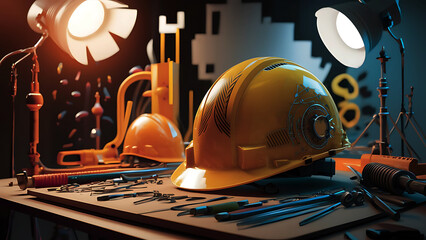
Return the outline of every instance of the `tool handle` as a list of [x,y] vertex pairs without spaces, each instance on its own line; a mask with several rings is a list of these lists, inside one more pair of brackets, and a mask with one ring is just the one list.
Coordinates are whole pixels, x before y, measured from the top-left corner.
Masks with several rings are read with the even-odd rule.
[[222,197],[215,198],[200,202],[191,203],[187,204],[184,204],[176,206],[170,208],[170,210],[179,211],[181,211],[183,207],[184,207],[192,205],[200,204],[205,203],[216,201],[224,200],[230,198],[226,196],[222,196]]
[[216,214],[215,217],[217,221],[223,221],[240,219],[258,214],[282,208],[296,206],[296,205],[313,203],[317,202],[330,201],[334,199],[338,196],[339,196],[346,191],[342,190],[335,193],[327,195],[318,196],[316,197],[303,199],[298,201],[290,202],[259,208],[254,208],[247,211],[242,211],[237,213],[233,213],[223,212],[219,214]]
[[[232,211],[236,210],[240,208],[240,204],[238,202],[232,201],[234,202],[229,202],[225,203],[212,205],[208,206],[203,206],[190,209],[190,214],[195,216],[202,215],[206,215],[215,214],[221,212],[225,212]],[[247,203],[249,202],[246,199]]]
[[426,195],[426,183],[418,181],[408,177],[409,176],[401,176],[399,180],[399,183],[406,188],[409,193],[416,192],[421,194]]
[[136,197],[137,194],[135,193],[131,193],[127,194],[114,194],[110,195],[98,196],[97,199],[99,201],[107,201],[111,199],[122,197]]

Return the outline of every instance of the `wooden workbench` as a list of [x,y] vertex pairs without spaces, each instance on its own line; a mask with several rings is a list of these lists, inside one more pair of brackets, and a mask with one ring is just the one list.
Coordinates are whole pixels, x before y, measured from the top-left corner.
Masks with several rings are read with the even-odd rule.
[[[109,238],[123,237],[153,239],[164,238],[170,239],[206,237],[220,239],[279,239],[316,238],[347,229],[385,217],[385,215],[368,204],[360,207],[340,208],[327,216],[310,224],[301,227],[297,224],[310,214],[256,228],[246,229],[238,228],[235,222],[218,222],[211,216],[194,217],[189,215],[178,217],[176,211],[167,211],[152,213],[144,213],[149,211],[168,208],[172,206],[189,203],[179,199],[175,204],[155,201],[135,206],[132,202],[143,197],[114,200],[102,202],[96,200],[97,195],[88,192],[76,193],[64,193],[42,189],[28,189],[29,196],[17,187],[6,187],[10,179],[2,179],[0,183],[0,198],[10,205],[19,206],[19,209],[25,212],[40,214],[45,217],[53,218],[80,228],[84,231],[100,231]],[[273,179],[262,182],[272,182],[278,185],[280,189],[279,196],[288,196],[297,194],[312,193],[327,189],[335,189],[341,187],[352,188],[355,183],[349,180],[350,173],[340,172],[330,180],[326,177],[294,178],[284,179]],[[249,200],[250,203],[277,197],[277,195],[268,195],[253,187],[247,185],[225,190],[208,193],[185,191],[175,188],[166,177],[161,185],[153,184],[141,185],[146,188],[133,187],[133,191],[148,191],[157,190],[163,193],[172,193],[176,195],[187,195],[192,197],[203,196],[209,199],[221,196],[228,196],[230,199],[210,204],[215,204],[228,201]],[[423,196],[415,196],[419,203],[426,200]]]

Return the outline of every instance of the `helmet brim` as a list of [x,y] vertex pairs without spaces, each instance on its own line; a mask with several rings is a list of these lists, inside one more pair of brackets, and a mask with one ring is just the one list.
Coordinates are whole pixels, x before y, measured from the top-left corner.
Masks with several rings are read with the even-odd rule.
[[171,180],[174,185],[180,188],[188,190],[207,191],[221,190],[251,183],[257,181],[303,166],[309,165],[311,162],[331,156],[338,152],[342,151],[345,148],[329,150],[328,152],[312,156],[308,159],[292,160],[288,161],[288,163],[279,167],[268,167],[250,170],[250,171],[234,168],[228,170],[220,169],[203,169],[198,167],[194,168],[187,168],[186,162],[183,162],[174,172],[171,177]]

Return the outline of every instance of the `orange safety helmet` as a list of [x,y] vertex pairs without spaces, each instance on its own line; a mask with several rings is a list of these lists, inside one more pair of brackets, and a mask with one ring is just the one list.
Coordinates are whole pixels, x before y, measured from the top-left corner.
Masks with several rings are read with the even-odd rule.
[[147,162],[162,163],[181,162],[185,159],[184,150],[184,146],[181,134],[180,132],[173,122],[167,118],[159,114],[142,114],[134,120],[128,129],[124,143],[123,151],[120,155],[120,160],[123,160],[129,157],[137,157]]
[[336,106],[328,91],[320,81],[311,73],[304,68],[286,59],[270,57],[264,57],[247,60],[231,68],[219,77],[209,90],[199,107],[194,121],[193,140],[186,150],[186,160],[176,169],[171,177],[172,182],[178,187],[185,189],[202,190],[218,190],[245,184],[259,180],[309,164],[316,160],[331,156],[342,150],[350,145],[342,126]]

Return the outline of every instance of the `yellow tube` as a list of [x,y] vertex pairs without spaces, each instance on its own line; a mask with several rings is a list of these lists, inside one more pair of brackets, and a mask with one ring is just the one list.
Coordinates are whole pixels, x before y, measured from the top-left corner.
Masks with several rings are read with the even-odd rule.
[[178,65],[180,62],[180,29],[178,28],[176,28],[175,40],[176,44],[175,51],[176,49],[175,58],[176,58],[175,61]]
[[163,63],[165,62],[165,35],[166,34],[162,33],[160,35],[160,62]]
[[115,138],[110,142],[105,145],[104,149],[112,147],[112,148],[116,148],[121,145],[124,139],[128,123],[130,118],[131,110],[133,102],[128,100],[126,110],[124,113],[124,100],[127,89],[131,84],[137,81],[142,80],[151,80],[151,72],[145,71],[141,71],[143,72],[138,72],[131,75],[124,80],[121,84],[118,90],[117,99],[117,134]]

